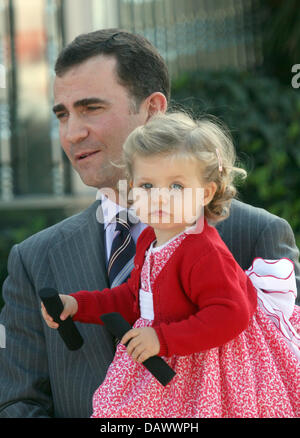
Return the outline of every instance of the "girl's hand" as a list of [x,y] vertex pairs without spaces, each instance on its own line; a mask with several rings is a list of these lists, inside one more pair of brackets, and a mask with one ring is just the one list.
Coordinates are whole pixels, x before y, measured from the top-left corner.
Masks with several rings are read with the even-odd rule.
[[[66,295],[62,295],[60,294],[59,296],[61,299],[64,306],[63,312],[61,313],[60,318],[63,322],[68,316],[74,316],[78,309],[78,305],[77,301],[74,297]],[[54,322],[53,318],[48,314],[45,307],[43,303],[41,303],[41,308],[42,314],[45,320],[45,321],[50,328],[56,329],[60,326],[59,325],[58,323]]]
[[160,345],[158,337],[155,330],[151,327],[144,327],[140,328],[134,328],[130,330],[125,334],[121,340],[121,342],[123,345],[130,341],[127,346],[127,350],[128,354],[132,357],[132,359],[139,363],[143,362],[150,357],[158,354],[160,350]]

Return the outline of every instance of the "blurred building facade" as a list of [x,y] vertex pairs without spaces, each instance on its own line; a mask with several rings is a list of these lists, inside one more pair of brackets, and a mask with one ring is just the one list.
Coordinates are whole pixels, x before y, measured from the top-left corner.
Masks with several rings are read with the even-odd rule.
[[231,69],[248,70],[254,68],[261,63],[260,39],[257,21],[259,0],[63,0],[0,0],[0,191],[0,209],[24,207],[57,206],[70,202],[79,207],[89,203],[94,198],[95,190],[84,186],[69,164],[61,149],[58,134],[58,124],[51,111],[53,103],[52,87],[54,78],[53,67],[59,50],[78,34],[102,28],[118,27],[144,35],[156,46],[167,62],[172,79],[189,70],[201,70]]

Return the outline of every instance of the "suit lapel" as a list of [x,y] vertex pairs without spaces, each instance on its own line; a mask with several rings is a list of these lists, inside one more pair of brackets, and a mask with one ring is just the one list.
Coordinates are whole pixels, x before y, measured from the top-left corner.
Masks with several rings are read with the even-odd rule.
[[[60,293],[68,293],[75,292],[79,290],[101,290],[108,287],[108,281],[105,264],[104,231],[103,223],[99,223],[96,219],[96,210],[99,204],[98,202],[90,207],[82,216],[78,214],[78,221],[72,224],[69,228],[64,230],[60,239],[53,248],[49,250],[50,265],[55,279],[57,288]],[[79,329],[84,339],[89,340],[89,342],[85,342],[81,349],[93,371],[98,370],[103,370],[104,375],[114,353],[113,343],[111,337],[103,327],[99,325],[85,324],[78,324]]]

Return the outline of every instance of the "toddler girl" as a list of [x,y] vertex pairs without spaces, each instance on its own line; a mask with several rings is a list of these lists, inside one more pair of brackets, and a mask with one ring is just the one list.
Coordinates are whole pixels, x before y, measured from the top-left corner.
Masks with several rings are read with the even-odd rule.
[[[154,417],[158,418],[177,417],[296,417],[300,415],[299,396],[299,337],[291,322],[300,323],[299,307],[294,306],[296,291],[293,263],[286,258],[275,261],[256,259],[246,273],[240,268],[213,225],[228,216],[230,203],[236,192],[233,182],[236,175],[245,176],[245,171],[235,167],[235,153],[229,135],[217,125],[208,120],[195,121],[181,113],[154,116],[146,125],[138,128],[131,133],[124,146],[124,160],[133,191],[133,206],[141,221],[149,225],[141,234],[137,243],[134,268],[127,282],[114,288],[100,291],[80,291],[69,296],[61,295],[64,305],[61,320],[71,315],[75,321],[100,324],[100,315],[111,312],[120,312],[133,327],[126,333],[117,348],[114,360],[105,379],[93,396],[93,417]],[[141,363],[152,355],[162,356],[177,374],[165,387],[161,385]],[[50,327],[58,327],[43,308],[44,317]]]

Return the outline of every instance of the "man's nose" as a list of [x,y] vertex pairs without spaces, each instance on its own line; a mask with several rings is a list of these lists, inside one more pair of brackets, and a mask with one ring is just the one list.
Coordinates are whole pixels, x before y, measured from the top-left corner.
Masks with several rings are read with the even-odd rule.
[[68,120],[67,125],[66,140],[71,143],[74,144],[78,143],[85,139],[88,135],[88,129],[86,126],[79,117],[70,116]]

